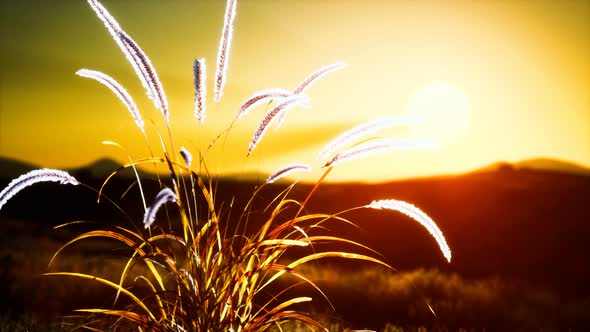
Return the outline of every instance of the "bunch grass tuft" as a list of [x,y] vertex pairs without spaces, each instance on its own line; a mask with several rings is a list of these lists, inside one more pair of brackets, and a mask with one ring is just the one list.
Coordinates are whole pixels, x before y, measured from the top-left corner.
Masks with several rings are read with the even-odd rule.
[[[390,267],[380,259],[351,251],[316,251],[314,244],[337,243],[365,250],[369,248],[350,240],[318,232],[327,221],[353,224],[342,215],[349,211],[366,208],[395,210],[404,213],[426,227],[438,242],[445,257],[450,261],[450,251],[442,233],[431,218],[410,203],[390,199],[378,201],[334,214],[307,213],[307,203],[337,163],[371,154],[396,150],[430,147],[426,142],[405,140],[384,140],[370,141],[335,154],[324,166],[323,173],[302,201],[291,198],[293,183],[271,200],[264,211],[256,211],[255,202],[264,188],[296,171],[311,171],[313,166],[303,163],[292,163],[276,171],[248,197],[246,205],[237,213],[216,200],[216,179],[209,174],[202,157],[193,162],[192,153],[180,146],[177,157],[170,125],[167,99],[154,67],[136,42],[124,32],[116,21],[97,0],[87,0],[91,7],[102,21],[133,67],[157,109],[161,111],[166,121],[169,142],[159,134],[164,155],[154,156],[137,107],[125,89],[109,76],[96,71],[80,70],[77,75],[94,79],[110,88],[124,103],[143,133],[151,155],[140,159],[133,159],[107,177],[98,193],[100,198],[105,197],[102,190],[114,175],[126,168],[134,169],[145,210],[143,221],[136,220],[134,226],[92,230],[81,234],[67,243],[56,252],[50,262],[50,267],[63,250],[81,241],[96,238],[115,240],[130,251],[117,281],[79,272],[49,272],[44,276],[88,279],[112,289],[113,304],[109,307],[77,309],[76,313],[86,318],[76,329],[101,330],[168,331],[262,331],[277,329],[293,321],[326,330],[322,324],[299,310],[301,304],[313,301],[311,296],[290,296],[290,291],[302,284],[312,286],[322,297],[327,298],[320,288],[300,271],[300,267],[308,262],[330,258],[366,261]],[[260,91],[243,103],[235,118],[243,116],[262,102],[276,100],[276,105],[263,117],[247,149],[249,155],[259,143],[273,121],[284,122],[288,109],[294,106],[307,106],[309,99],[304,93],[318,79],[335,70],[343,68],[346,64],[339,62],[321,68],[303,80],[294,90],[270,89]],[[225,86],[237,0],[228,0],[218,55],[214,100],[219,103]],[[79,181],[62,171],[43,169],[28,173],[14,180],[0,194],[0,208],[19,191],[37,182],[50,181],[76,185]],[[325,157],[380,129],[411,122],[403,118],[392,118],[359,126],[332,141],[321,151]],[[161,165],[170,172],[168,177],[158,176],[159,191],[150,206],[145,205],[145,196],[136,167],[143,164]],[[195,116],[202,124],[205,117],[205,58],[194,62],[195,90]],[[291,253],[297,248],[305,252],[294,257]],[[250,218],[258,218],[253,228]],[[121,146],[108,140],[105,144]],[[164,206],[167,213],[157,213]]]

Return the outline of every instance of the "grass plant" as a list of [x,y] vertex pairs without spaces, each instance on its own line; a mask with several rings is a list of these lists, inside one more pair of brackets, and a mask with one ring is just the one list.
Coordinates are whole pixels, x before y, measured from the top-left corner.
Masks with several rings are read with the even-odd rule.
[[[232,211],[232,202],[217,202],[216,197],[215,178],[209,174],[203,158],[195,160],[187,149],[175,146],[169,123],[169,109],[165,92],[151,61],[138,45],[97,0],[87,0],[121,49],[137,73],[156,109],[160,110],[167,126],[168,137],[160,136],[161,155],[151,154],[141,159],[133,159],[109,176],[98,191],[99,199],[106,199],[116,206],[116,202],[105,196],[102,190],[113,176],[125,169],[147,164],[162,165],[170,174],[157,178],[160,189],[150,206],[145,203],[150,197],[142,190],[140,176],[135,172],[145,209],[143,222],[134,221],[133,226],[91,230],[78,235],[57,251],[51,260],[50,267],[62,252],[78,242],[96,238],[106,238],[117,242],[128,249],[129,255],[119,276],[111,279],[81,272],[48,272],[44,276],[91,280],[112,290],[113,304],[104,308],[77,308],[75,317],[84,319],[73,329],[100,330],[166,331],[248,331],[283,330],[284,324],[301,324],[326,330],[324,325],[300,310],[302,304],[312,301],[312,296],[290,296],[292,289],[305,285],[313,287],[317,295],[325,297],[321,289],[299,269],[306,263],[329,258],[367,261],[388,267],[383,261],[373,256],[355,252],[354,248],[368,250],[362,244],[327,234],[323,226],[327,221],[353,224],[345,216],[346,212],[356,209],[371,208],[397,210],[418,221],[434,235],[448,261],[452,257],[442,233],[431,219],[411,204],[392,200],[375,202],[333,214],[307,212],[307,203],[336,164],[368,154],[431,146],[423,142],[406,140],[370,141],[356,146],[360,139],[373,134],[377,130],[408,121],[403,118],[396,120],[388,118],[354,129],[354,139],[344,132],[345,142],[332,143],[323,152],[328,157],[320,177],[304,199],[298,200],[291,197],[295,182],[265,204],[266,208],[259,212],[255,203],[264,187],[293,171],[310,170],[311,166],[301,163],[294,163],[278,170],[256,188],[245,207],[239,211]],[[307,105],[310,101],[303,93],[316,80],[337,69],[344,67],[343,62],[323,67],[303,80],[293,91],[277,89],[263,90],[247,100],[236,116],[236,120],[252,108],[265,102],[274,103],[260,123],[247,149],[249,155],[261,141],[265,133],[273,122],[283,123],[290,107]],[[214,98],[219,104],[225,87],[237,0],[228,0],[216,68]],[[78,184],[69,174],[55,170],[33,171],[12,182],[0,194],[0,207],[19,191],[36,182],[49,181]],[[125,89],[109,76],[96,71],[82,69],[77,74],[96,80],[111,89],[127,108],[143,134],[151,152],[153,143],[148,139],[139,110]],[[195,62],[195,120],[205,125],[205,59],[200,59]],[[314,245],[336,243],[350,245],[351,251],[316,251]],[[291,282],[284,284],[285,275]]]

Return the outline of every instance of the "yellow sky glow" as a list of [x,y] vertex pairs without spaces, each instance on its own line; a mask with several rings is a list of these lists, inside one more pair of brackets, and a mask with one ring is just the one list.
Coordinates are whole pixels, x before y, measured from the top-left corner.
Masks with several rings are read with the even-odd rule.
[[[396,178],[465,172],[500,160],[515,161],[537,157],[561,158],[590,167],[590,4],[586,1],[553,2],[474,1],[393,1],[379,0],[307,1],[239,0],[226,89],[221,104],[213,104],[214,67],[225,2],[211,1],[102,1],[121,25],[143,48],[158,71],[170,103],[171,123],[176,145],[188,148],[194,155],[205,152],[212,139],[229,126],[242,101],[258,90],[273,88],[293,89],[304,77],[320,67],[342,60],[350,65],[321,79],[309,91],[312,109],[294,108],[279,132],[271,128],[251,156],[246,158],[248,144],[265,110],[261,106],[235,124],[206,155],[209,168],[219,174],[269,173],[286,164],[296,162],[312,163],[314,171],[302,179],[317,179],[321,163],[315,156],[331,138],[360,123],[378,118],[417,113],[434,118],[415,128],[394,128],[378,133],[378,137],[399,138],[426,136],[439,145],[439,149],[379,155],[338,165],[328,180],[379,181]],[[124,106],[112,93],[98,83],[73,75],[81,67],[108,73],[127,88],[139,106],[153,145],[158,147],[157,128],[165,132],[164,122],[149,100],[129,64],[94,13],[84,1],[50,4],[43,1],[25,1],[15,4],[1,3],[2,50],[0,68],[0,155],[50,167],[66,168],[82,165],[105,156],[124,161],[127,154],[111,146],[99,143],[108,139],[122,144],[135,159],[148,155],[146,144]],[[192,60],[203,56],[208,61],[208,116],[203,127],[193,118]]]

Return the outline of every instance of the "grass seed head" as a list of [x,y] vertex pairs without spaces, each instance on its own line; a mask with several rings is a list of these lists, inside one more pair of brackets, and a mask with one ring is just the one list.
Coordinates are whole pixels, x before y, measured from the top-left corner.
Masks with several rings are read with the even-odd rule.
[[294,163],[285,166],[279,169],[270,175],[267,180],[266,183],[272,183],[283,177],[284,177],[295,172],[302,171],[309,172],[312,170],[310,165],[299,163]]
[[[120,169],[131,167],[135,172],[144,204],[143,193],[136,166],[145,163],[164,164],[170,177],[157,176],[160,190],[149,207],[145,208],[143,223],[147,229],[154,224],[159,208],[168,202],[177,202],[174,217],[168,215],[168,225],[162,223],[159,234],[146,236],[141,230],[119,227],[109,230],[94,230],[79,235],[57,251],[54,258],[66,247],[83,239],[103,237],[127,246],[131,253],[118,279],[118,283],[91,275],[74,272],[62,272],[45,274],[91,279],[109,287],[115,292],[126,296],[134,304],[121,309],[82,309],[77,311],[88,314],[89,321],[81,326],[90,330],[118,328],[145,331],[160,331],[172,329],[176,331],[265,331],[272,325],[295,320],[326,330],[316,321],[290,306],[310,301],[311,297],[282,298],[297,282],[263,300],[257,294],[268,293],[271,285],[282,287],[274,281],[286,274],[324,294],[315,284],[298,270],[302,264],[321,259],[338,258],[361,260],[390,267],[380,260],[370,256],[342,251],[316,251],[313,244],[329,242],[368,248],[351,240],[317,233],[326,230],[323,223],[328,220],[352,224],[340,214],[306,214],[307,203],[332,168],[326,170],[302,202],[289,196],[294,183],[272,199],[265,210],[259,211],[252,205],[259,191],[253,193],[240,216],[231,213],[235,202],[217,202],[219,188],[202,160],[198,164],[205,170],[201,173],[190,172],[190,183],[182,176],[185,166],[177,161],[175,147],[169,125],[168,103],[158,76],[149,59],[132,38],[124,32],[116,21],[97,0],[87,1],[104,24],[133,67],[157,109],[161,111],[168,127],[169,141],[162,135],[158,137],[163,148],[163,157],[154,156],[148,136],[144,134],[151,154],[149,158],[132,160]],[[259,91],[243,103],[236,118],[244,116],[257,105],[272,101],[276,102],[260,123],[248,147],[248,155],[252,152],[273,122],[281,124],[289,110],[295,106],[308,107],[309,99],[304,93],[314,82],[331,72],[344,67],[345,63],[336,63],[321,68],[304,79],[293,91],[277,89]],[[215,103],[220,101],[225,85],[237,0],[227,0],[222,34],[218,50],[214,92]],[[332,166],[344,161],[379,152],[430,147],[428,142],[408,140],[380,140],[367,142],[339,153],[324,166]],[[28,173],[12,181],[0,194],[0,208],[17,192],[37,182],[52,181],[75,185],[79,182],[64,171],[45,169]],[[449,262],[451,255],[442,233],[427,215],[409,203],[393,200],[381,200],[361,207],[396,210],[418,220],[436,239]],[[325,155],[340,149],[364,136],[405,121],[392,118],[358,126],[340,136],[325,148]],[[115,80],[99,72],[82,70],[77,75],[92,78],[109,87],[128,107],[138,126],[143,129],[143,122],[131,97]],[[205,59],[194,61],[195,117],[202,123],[205,117]],[[283,167],[269,176],[267,184],[297,171],[311,171],[311,165],[294,163]],[[234,226],[260,216],[262,225],[251,232],[244,225],[242,234]],[[292,259],[285,253],[293,247],[311,247],[313,252]],[[178,151],[187,167],[191,167],[192,155],[182,146]],[[103,186],[116,174],[117,170],[106,179]],[[231,211],[226,214],[219,210],[223,207]],[[173,190],[164,185],[171,181]]]
[[181,148],[179,152],[185,163],[188,168],[190,168],[192,163],[192,155],[186,148],[182,147]]
[[177,196],[171,189],[167,188],[163,188],[156,196],[153,203],[151,204],[145,212],[143,222],[145,229],[149,228],[155,220],[156,215],[160,207],[164,204],[168,202],[174,202],[177,200]]
[[412,204],[403,201],[392,199],[383,200],[374,201],[370,204],[366,206],[369,208],[376,209],[385,209],[397,211],[404,214],[418,222],[428,230],[430,234],[434,237],[438,244],[442,253],[449,263],[451,260],[451,251],[443,234],[434,221],[424,212]]
[[166,96],[157,74],[149,59],[133,39],[122,30],[118,23],[102,5],[97,0],[88,0],[88,2],[99,18],[103,23],[134,69],[146,91],[149,98],[152,99],[156,108],[161,111],[168,124],[168,104]]
[[257,92],[250,97],[243,103],[237,116],[238,119],[244,116],[250,112],[250,110],[261,104],[265,103],[271,100],[276,100],[280,102],[283,99],[293,94],[291,91],[283,89],[268,89],[266,90],[262,90]]
[[124,88],[115,80],[109,76],[103,73],[97,71],[85,69],[81,69],[76,72],[76,74],[82,77],[89,78],[93,79],[106,86],[123,102],[132,116],[136,124],[140,129],[144,133],[145,133],[143,120],[137,106],[125,88]]
[[308,88],[317,80],[323,77],[329,73],[336,70],[341,69],[347,66],[347,64],[343,62],[338,62],[333,64],[325,66],[319,69],[315,72],[311,74],[307,77],[294,89],[293,93],[298,94],[303,93]]
[[216,74],[215,87],[215,102],[219,103],[223,94],[226,82],[227,70],[231,45],[233,34],[233,25],[236,13],[237,0],[227,0],[226,9],[224,17],[224,22],[222,30],[222,35],[218,50]]
[[56,182],[63,184],[77,185],[80,183],[65,171],[52,169],[40,169],[38,170],[34,170],[20,176],[9,183],[5,189],[0,192],[0,209],[15,195],[22,190],[34,184],[42,182]]
[[206,63],[204,58],[200,59],[195,59],[193,67],[194,80],[195,92],[195,117],[201,124],[204,122],[206,113]]
[[407,150],[430,149],[434,148],[437,146],[429,141],[406,139],[381,139],[364,143],[341,152],[335,155],[331,160],[324,164],[324,167],[334,166],[343,162],[361,158],[371,155],[389,152]]
[[334,152],[357,141],[362,138],[375,133],[381,130],[397,126],[414,124],[418,120],[414,117],[408,116],[394,116],[396,117],[379,118],[381,119],[372,120],[352,128],[346,131],[334,139],[325,146],[317,157],[322,159]]
[[266,115],[260,123],[257,129],[254,134],[249,146],[248,155],[252,152],[264,135],[272,123],[275,119],[281,116],[281,114],[287,112],[291,108],[297,105],[300,105],[305,107],[308,103],[308,97],[304,95],[299,94],[297,95],[293,95],[285,99],[280,103],[271,109]]

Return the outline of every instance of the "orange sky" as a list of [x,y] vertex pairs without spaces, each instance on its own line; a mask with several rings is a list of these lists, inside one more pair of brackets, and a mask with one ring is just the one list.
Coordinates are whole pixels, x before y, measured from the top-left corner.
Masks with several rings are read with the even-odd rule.
[[[315,155],[334,136],[357,124],[380,117],[418,113],[431,119],[414,127],[383,131],[379,137],[432,139],[439,149],[381,155],[339,165],[329,179],[373,181],[404,177],[463,172],[500,160],[516,161],[540,156],[563,159],[590,166],[590,4],[586,1],[382,1],[374,0],[310,1],[239,0],[225,96],[219,105],[213,104],[212,88],[215,60],[225,5],[223,1],[188,1],[102,1],[123,27],[143,48],[158,71],[170,103],[171,122],[176,144],[197,154],[232,121],[242,101],[256,91],[268,88],[294,88],[303,78],[321,66],[345,60],[350,66],[325,77],[309,90],[312,109],[294,109],[279,132],[271,129],[251,156],[246,158],[248,143],[265,110],[261,108],[239,121],[207,156],[208,167],[217,173],[271,172],[289,162],[304,162],[319,166]],[[83,165],[105,155],[122,161],[127,157],[120,150],[99,144],[104,140],[114,140],[126,147],[135,159],[147,155],[146,145],[126,109],[112,93],[98,83],[73,75],[80,68],[96,69],[112,76],[128,89],[139,106],[147,125],[152,141],[156,144],[155,128],[165,128],[160,114],[153,108],[132,69],[100,21],[84,1],[19,1],[14,4],[4,1],[0,4],[2,40],[0,71],[0,156],[33,162],[41,166],[62,168]],[[205,57],[208,63],[208,118],[202,127],[193,117],[192,60]],[[449,93],[431,86],[451,87]],[[315,170],[307,179],[318,178]]]

